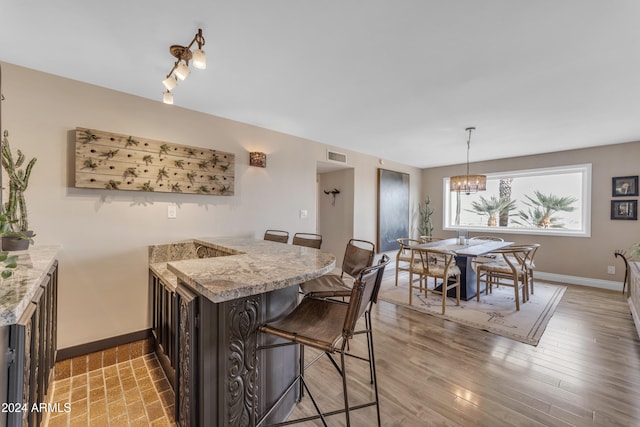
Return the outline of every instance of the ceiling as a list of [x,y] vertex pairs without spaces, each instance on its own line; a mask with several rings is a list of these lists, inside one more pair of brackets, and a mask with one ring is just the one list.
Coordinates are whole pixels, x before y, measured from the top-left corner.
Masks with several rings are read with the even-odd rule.
[[88,1],[78,0],[0,1],[0,60],[162,102],[162,81],[174,62],[168,48],[171,44],[188,44],[200,27],[206,40],[207,70],[196,70],[174,90],[174,105],[244,122],[418,167],[463,163],[466,158],[466,127],[475,125],[470,154],[472,161],[484,160],[640,140],[640,2],[636,0],[543,0],[533,1],[505,0],[324,0],[182,0]]

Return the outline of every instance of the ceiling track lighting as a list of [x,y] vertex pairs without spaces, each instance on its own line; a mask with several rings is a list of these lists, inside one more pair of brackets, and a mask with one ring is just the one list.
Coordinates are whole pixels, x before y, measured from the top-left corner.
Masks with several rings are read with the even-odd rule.
[[[177,86],[179,80],[184,81],[190,73],[189,65],[189,61],[192,61],[194,67],[200,69],[206,69],[206,56],[205,51],[201,48],[205,45],[205,40],[202,34],[202,29],[199,28],[192,41],[187,46],[173,45],[169,48],[170,52],[176,59],[173,66],[162,82],[166,90],[163,94],[163,102],[167,104],[173,104],[173,95],[171,91]],[[191,49],[194,44],[197,44],[197,49],[192,51]]]

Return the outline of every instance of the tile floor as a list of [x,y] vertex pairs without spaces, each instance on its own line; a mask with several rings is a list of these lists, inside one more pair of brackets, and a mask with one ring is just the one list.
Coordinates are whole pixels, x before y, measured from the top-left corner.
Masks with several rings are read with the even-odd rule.
[[175,426],[173,415],[174,405],[174,394],[154,353],[150,353],[142,356],[60,380],[55,380],[51,402],[59,404],[60,409],[66,404],[70,404],[70,412],[49,413],[43,425],[51,427],[66,426]]

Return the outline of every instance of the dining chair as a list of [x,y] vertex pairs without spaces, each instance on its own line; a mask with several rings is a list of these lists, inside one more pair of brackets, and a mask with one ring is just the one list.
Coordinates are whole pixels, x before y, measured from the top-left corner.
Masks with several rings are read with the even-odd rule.
[[312,294],[317,297],[326,297],[343,296],[351,290],[351,284],[363,269],[372,265],[374,258],[375,250],[375,246],[372,242],[356,239],[350,239],[346,246],[340,274],[329,273],[303,283],[300,286],[300,291],[304,294]]
[[481,284],[485,282],[485,295],[491,293],[493,285],[506,286],[512,286],[514,291],[516,310],[520,310],[520,303],[519,290],[522,289],[522,303],[527,302],[529,298],[528,291],[529,282],[526,261],[529,257],[530,253],[536,249],[533,245],[513,245],[493,251],[491,252],[497,256],[495,261],[479,264],[476,268],[477,281],[476,298],[480,302]]
[[527,290],[530,295],[534,294],[534,274],[535,266],[534,259],[535,255],[541,244],[537,243],[533,243],[529,244],[526,244],[532,248],[528,253],[525,259],[523,264],[525,268],[527,277]]
[[322,237],[320,234],[306,233],[295,233],[292,240],[293,245],[303,246],[318,249],[320,249],[322,244]]
[[272,241],[286,244],[288,242],[289,234],[287,231],[277,230],[266,230],[266,231],[264,235],[264,240]]
[[411,261],[411,253],[410,246],[420,244],[424,242],[415,239],[407,238],[400,238],[395,240],[398,243],[399,247],[396,257],[395,282],[395,286],[398,287],[398,275],[400,271],[408,271],[410,270],[409,266]]
[[[410,266],[409,295],[409,304],[412,305],[413,290],[416,289],[420,292],[424,292],[426,297],[428,292],[436,293],[441,295],[442,309],[442,314],[445,314],[448,290],[455,289],[456,299],[456,305],[460,306],[460,289],[461,285],[460,280],[461,272],[455,261],[455,254],[447,250],[424,247],[423,248],[412,248],[412,260]],[[419,276],[419,285],[415,287],[413,279],[414,273]],[[434,278],[434,287],[429,289],[428,285],[428,278]],[[442,280],[442,284],[438,286],[438,279]]]
[[421,243],[426,243],[438,241],[443,240],[443,238],[431,236],[422,235],[424,236],[420,236],[420,239]]
[[475,236],[468,239],[471,240],[478,240],[497,241],[504,241],[504,239],[499,237],[493,236]]
[[[344,413],[346,426],[350,426],[350,411],[372,406],[376,406],[377,426],[381,425],[371,317],[371,307],[376,301],[385,267],[389,263],[389,259],[385,254],[377,265],[365,268],[359,272],[352,288],[347,302],[330,299],[305,296],[299,305],[290,313],[283,318],[259,326],[254,355],[254,366],[258,366],[258,353],[270,348],[296,344],[300,346],[300,369],[296,377],[282,395],[270,408],[266,408],[259,414],[258,402],[254,400],[252,407],[252,425],[261,426],[287,394],[294,390],[297,384],[306,391],[318,415],[285,421],[287,425],[319,419],[327,427],[327,416]],[[325,412],[319,406],[305,378],[305,372],[318,360],[326,355],[331,363],[325,367],[333,366],[341,377],[344,408]],[[368,402],[352,406],[349,401],[348,382],[345,356],[369,362],[373,387],[373,400]],[[368,352],[367,357],[350,353],[348,344],[354,336],[361,333],[367,334]],[[310,347],[322,352],[305,367],[304,354],[304,347]],[[269,345],[260,345],[260,335],[272,335],[285,340]],[[365,329],[356,330],[358,319],[365,317]],[[322,384],[317,386],[322,390],[327,390],[327,375],[322,375]],[[339,355],[340,359],[339,364],[333,355]],[[257,376],[257,369],[252,372]],[[253,382],[258,382],[255,376]]]
[[[472,258],[472,269],[476,270],[478,264],[483,263],[490,262],[496,259],[496,256],[493,254],[486,254]],[[468,238],[471,241],[497,241],[504,242],[504,239],[496,236],[480,235],[482,236],[476,236]]]

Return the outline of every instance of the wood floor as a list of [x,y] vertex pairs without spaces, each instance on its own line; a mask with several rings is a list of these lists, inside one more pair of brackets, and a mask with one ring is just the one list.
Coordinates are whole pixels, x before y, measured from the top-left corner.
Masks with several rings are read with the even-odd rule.
[[[521,343],[380,301],[373,312],[374,333],[382,422],[384,426],[640,426],[640,344],[626,300],[621,293],[570,285],[537,347]],[[337,409],[342,401],[340,379],[328,362],[323,361],[307,370],[308,380],[314,385],[325,409]],[[366,363],[351,359],[348,365],[351,402],[357,404],[372,396]],[[352,413],[352,426],[375,426],[375,408],[366,408]],[[313,413],[309,399],[305,397],[292,416]],[[330,425],[344,426],[344,414],[327,418]],[[354,352],[367,352],[363,341],[359,338],[351,345]],[[393,280],[392,270],[385,275],[385,281]],[[305,425],[322,425],[318,422],[309,422]]]

